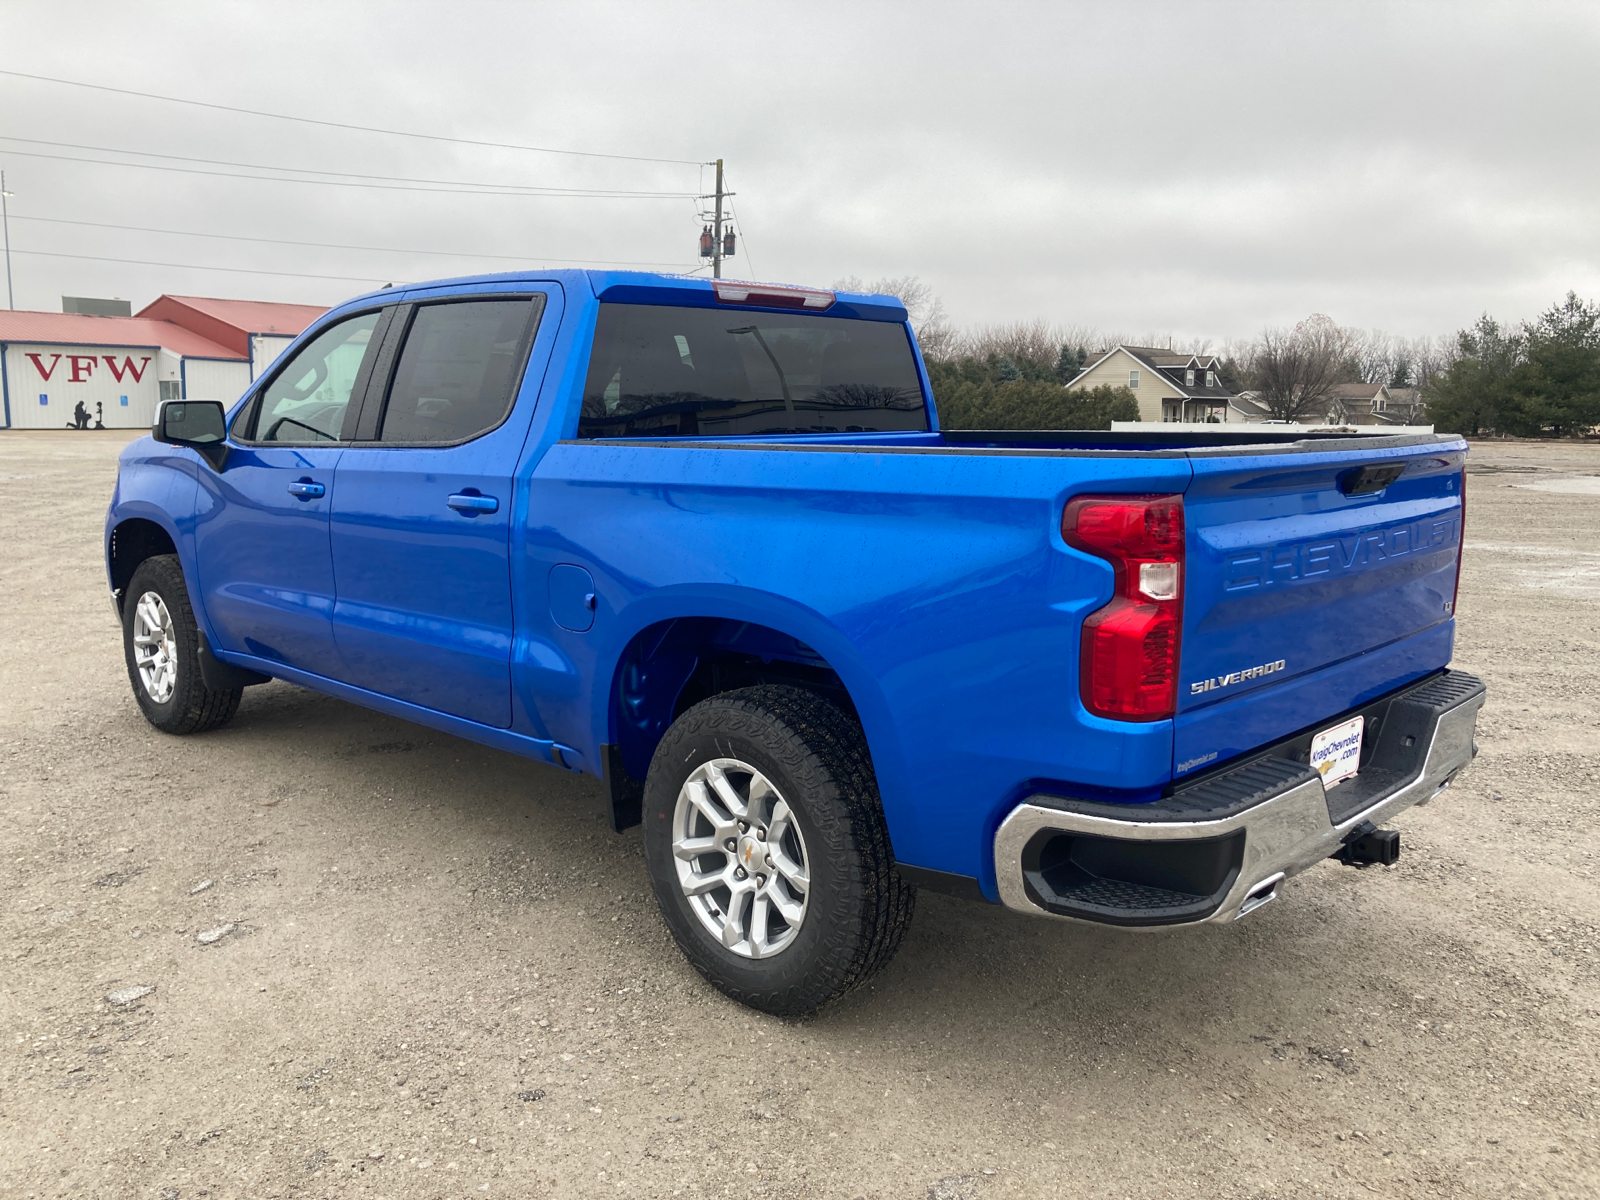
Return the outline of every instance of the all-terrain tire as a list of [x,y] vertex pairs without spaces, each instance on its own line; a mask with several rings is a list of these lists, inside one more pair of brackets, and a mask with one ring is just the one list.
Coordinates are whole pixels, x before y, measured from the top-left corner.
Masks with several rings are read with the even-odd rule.
[[[239,705],[243,689],[213,689],[206,687],[200,667],[200,632],[195,621],[179,560],[175,554],[147,558],[136,570],[123,598],[123,625],[125,658],[135,698],[148,722],[165,733],[180,735],[202,732],[221,726],[233,717]],[[175,675],[170,695],[158,701],[143,680],[135,651],[136,612],[142,599],[152,593],[159,598],[170,619]]]
[[[720,694],[689,708],[667,731],[654,755],[646,781],[643,805],[645,855],[656,897],[668,927],[689,961],[710,983],[738,1002],[788,1019],[805,1016],[867,981],[887,964],[897,950],[914,912],[915,890],[896,870],[866,738],[858,722],[818,694],[791,686],[763,685]],[[806,913],[788,943],[770,957],[755,958],[726,947],[696,914],[680,881],[673,846],[674,814],[683,786],[699,766],[713,760],[736,760],[759,770],[786,800],[804,842],[809,878]]]

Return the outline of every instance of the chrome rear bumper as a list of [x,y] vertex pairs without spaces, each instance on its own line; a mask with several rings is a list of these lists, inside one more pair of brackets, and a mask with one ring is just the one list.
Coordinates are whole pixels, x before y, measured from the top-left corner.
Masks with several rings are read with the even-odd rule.
[[1153,805],[1111,805],[1043,795],[1032,796],[1009,814],[995,835],[995,861],[1001,901],[1019,912],[1137,928],[1156,928],[1235,920],[1276,897],[1279,882],[1334,854],[1364,821],[1379,826],[1410,806],[1426,803],[1449,785],[1475,756],[1474,729],[1486,693],[1481,682],[1461,672],[1446,672],[1369,705],[1369,727],[1377,723],[1376,743],[1357,777],[1328,790],[1314,771],[1290,757],[1267,755],[1213,774]]

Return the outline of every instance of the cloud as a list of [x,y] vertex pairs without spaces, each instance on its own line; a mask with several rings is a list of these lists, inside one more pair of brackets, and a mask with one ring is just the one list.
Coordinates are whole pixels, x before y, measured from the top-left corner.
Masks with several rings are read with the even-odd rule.
[[[502,141],[696,160],[724,157],[745,241],[733,272],[802,282],[915,273],[932,283],[958,323],[1034,318],[1225,339],[1323,310],[1342,322],[1414,335],[1452,331],[1486,310],[1507,318],[1529,315],[1569,288],[1600,294],[1600,237],[1588,217],[1600,163],[1587,149],[1600,15],[1590,6],[1178,4],[1070,5],[834,4],[510,6],[222,4],[191,8],[12,3],[7,10],[11,69],[355,123]],[[16,215],[342,245],[695,265],[700,218],[693,200],[465,196],[217,178],[21,157],[16,151],[81,153],[0,141]],[[12,136],[314,169],[557,186],[699,192],[711,178],[698,167],[563,157],[322,129],[0,77]],[[54,308],[61,293],[149,298],[164,291],[330,302],[379,282],[511,267],[490,259],[232,242],[17,220],[14,249],[353,277],[349,282],[15,256],[20,306]]]

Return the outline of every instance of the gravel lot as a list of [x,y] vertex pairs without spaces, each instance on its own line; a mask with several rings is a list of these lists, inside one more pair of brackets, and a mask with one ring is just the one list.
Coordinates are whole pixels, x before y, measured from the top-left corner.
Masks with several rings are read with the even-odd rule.
[[596,784],[279,683],[249,690],[232,726],[179,740],[148,728],[131,699],[101,568],[101,522],[124,434],[0,433],[0,535],[4,546],[0,737],[0,1197],[606,1196],[929,1197],[1596,1195],[1600,1190],[1600,902],[1595,885],[1600,836],[1600,447],[1491,442],[1474,447],[1457,664],[1489,680],[1477,766],[1443,799],[1403,815],[1404,859],[1390,870],[1321,865],[1290,883],[1282,900],[1236,926],[1140,937],[1058,925],[924,893],[908,943],[877,985],[803,1025],[763,1018],[723,1000],[685,965],[652,908],[636,836],[609,833]]

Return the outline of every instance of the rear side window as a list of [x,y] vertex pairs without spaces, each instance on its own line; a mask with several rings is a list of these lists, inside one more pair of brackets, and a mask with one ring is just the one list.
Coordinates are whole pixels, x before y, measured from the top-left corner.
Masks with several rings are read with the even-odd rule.
[[533,329],[543,302],[543,296],[532,299],[468,301],[422,306],[414,313],[393,376],[378,438],[381,442],[418,443],[453,443],[468,440],[499,425],[507,415],[522,374]]
[[911,346],[903,325],[812,315],[786,315],[722,309],[620,304],[601,304],[577,434],[581,438],[744,435],[773,433],[927,431],[928,419]]

